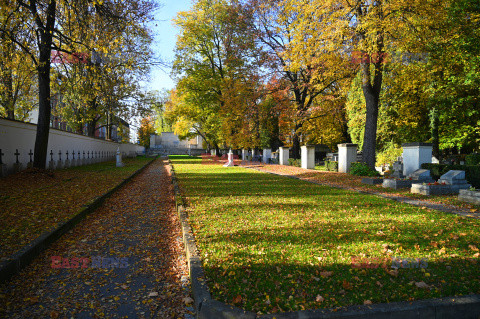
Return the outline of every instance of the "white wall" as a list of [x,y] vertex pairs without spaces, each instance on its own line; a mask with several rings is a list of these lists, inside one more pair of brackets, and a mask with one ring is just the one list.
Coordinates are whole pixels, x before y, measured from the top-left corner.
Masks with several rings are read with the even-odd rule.
[[[50,152],[53,151],[53,160],[57,161],[59,157],[58,152],[62,151],[62,161],[66,159],[65,151],[69,151],[69,159],[72,159],[71,152],[75,150],[75,159],[78,159],[78,151],[80,151],[83,158],[83,151],[88,152],[110,152],[113,156],[107,160],[112,160],[118,147],[124,156],[132,156],[144,152],[144,147],[136,144],[122,144],[93,138],[59,130],[50,128],[48,147],[47,166],[50,159]],[[17,149],[20,154],[19,159],[25,169],[30,158],[28,154],[34,147],[36,132],[36,125],[22,122],[0,119],[0,149],[3,154],[2,158],[2,162],[7,165],[7,170],[11,171],[15,162],[15,153]]]

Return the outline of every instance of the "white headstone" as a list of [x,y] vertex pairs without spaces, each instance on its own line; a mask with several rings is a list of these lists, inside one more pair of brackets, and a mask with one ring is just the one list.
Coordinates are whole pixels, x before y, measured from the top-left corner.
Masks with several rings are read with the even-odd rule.
[[315,146],[305,145],[307,146],[301,146],[301,167],[307,169],[314,169],[315,167]]
[[445,174],[440,177],[439,181],[440,183],[444,182],[447,184],[452,185],[459,184],[463,184],[467,183],[465,179],[465,171],[457,170],[450,170]]
[[271,158],[271,149],[267,148],[263,149],[263,159],[262,157],[263,163],[268,163]]
[[247,154],[248,156],[248,150],[244,149],[242,149],[242,160],[245,161],[246,159]]
[[404,164],[403,173],[406,177],[407,176],[416,170],[421,168],[421,164],[426,163],[432,163],[432,149],[433,147],[431,143],[417,143],[407,143],[402,145],[403,151],[403,166]]
[[234,166],[233,157],[233,153],[231,149],[230,150],[227,156],[228,156],[228,160],[226,164],[222,165],[225,167],[232,167]]
[[289,164],[288,159],[289,161],[289,148],[287,147],[280,147],[279,150],[279,164],[282,165],[287,165]]
[[348,173],[350,169],[351,163],[356,162],[357,156],[357,144],[345,143],[343,144],[338,144],[338,172],[347,173]]

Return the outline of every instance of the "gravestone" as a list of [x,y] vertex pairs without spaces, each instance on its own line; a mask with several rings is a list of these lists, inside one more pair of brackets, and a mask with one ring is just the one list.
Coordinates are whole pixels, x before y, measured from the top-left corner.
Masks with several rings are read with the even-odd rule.
[[357,158],[357,144],[345,143],[343,144],[338,144],[338,172],[344,173],[348,173],[350,169],[351,163],[356,162]]
[[445,174],[441,176],[438,182],[441,184],[446,183],[444,184],[450,185],[452,189],[455,193],[459,193],[459,190],[464,189],[468,189],[472,186],[466,181],[465,176],[465,171],[457,170],[450,170]]
[[403,163],[400,161],[398,160],[394,162],[392,166],[393,166],[393,171],[392,177],[397,178],[404,178],[403,171]]
[[3,163],[3,159],[2,158],[5,154],[3,153],[1,149],[0,150],[0,177],[4,177],[7,176],[7,168],[6,164]]
[[29,154],[28,152],[29,157],[29,161],[27,165],[27,168],[33,168],[33,163],[32,156],[34,155],[31,149],[30,150]]
[[288,163],[289,157],[289,148],[287,147],[280,147],[279,150],[279,164],[282,165],[289,165],[289,161]]
[[268,164],[270,159],[271,159],[271,149],[267,148],[263,149],[263,155],[262,159],[263,163]]
[[415,181],[429,183],[429,182],[433,182],[433,180],[430,173],[430,170],[424,169],[417,169],[412,173],[407,176],[407,179]]
[[22,163],[20,163],[18,158],[20,154],[18,151],[18,149],[16,149],[16,152],[14,154],[16,158],[16,160],[13,166],[13,169],[14,173],[18,172],[22,170]]
[[56,169],[62,169],[63,167],[63,162],[61,157],[62,155],[61,151],[60,150],[58,154],[59,158],[59,160],[58,158]]
[[122,155],[119,149],[120,148],[117,148],[116,159],[116,167],[123,167],[124,165],[122,161]]
[[51,150],[50,155],[51,159],[50,157],[49,165],[49,169],[54,170],[55,168],[55,161],[53,159],[53,150]]
[[460,189],[459,192],[458,199],[462,201],[463,201],[477,205],[480,205],[480,191],[470,190],[464,189]]
[[306,146],[301,146],[301,167],[305,169],[314,169],[315,167],[315,146],[309,145],[304,145]]
[[233,153],[231,149],[230,148],[230,152],[229,150],[227,157],[228,155],[228,160],[226,164],[222,165],[225,167],[233,167],[234,165],[233,157]]
[[69,157],[69,153],[67,149],[66,154],[66,158],[64,162],[64,168],[69,168],[71,166]]
[[403,175],[407,176],[416,170],[421,168],[421,164],[426,163],[432,163],[432,152],[433,144],[429,143],[422,143],[416,142],[414,143],[407,143],[402,145],[403,151]]

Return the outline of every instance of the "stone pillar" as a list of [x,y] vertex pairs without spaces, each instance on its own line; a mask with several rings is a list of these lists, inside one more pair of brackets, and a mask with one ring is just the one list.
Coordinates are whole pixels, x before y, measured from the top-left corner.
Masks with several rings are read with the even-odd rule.
[[417,170],[421,168],[421,164],[426,163],[432,163],[432,152],[433,144],[429,143],[424,143],[416,142],[414,143],[407,143],[402,145],[403,151],[403,175],[407,176]]
[[301,146],[301,167],[305,169],[314,169],[315,167],[315,146],[305,145],[306,146]]
[[267,164],[271,158],[271,149],[267,148],[266,148],[264,149],[263,150],[263,158],[262,156],[263,163]]
[[243,148],[242,151],[242,161],[245,161],[246,159],[247,154],[248,156],[248,150],[247,150]]
[[344,173],[348,173],[350,169],[351,163],[356,162],[357,152],[357,144],[345,143],[343,144],[338,144],[338,172]]
[[288,163],[289,157],[289,148],[287,147],[280,147],[279,150],[279,164],[282,165],[289,165],[289,161]]

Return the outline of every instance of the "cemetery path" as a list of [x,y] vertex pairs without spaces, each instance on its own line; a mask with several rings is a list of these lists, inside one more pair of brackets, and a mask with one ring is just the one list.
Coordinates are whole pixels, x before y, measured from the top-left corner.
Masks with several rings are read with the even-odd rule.
[[0,286],[0,317],[9,318],[134,318],[189,318],[193,311],[189,290],[188,273],[181,237],[181,229],[176,212],[170,175],[166,161],[158,159],[140,174],[108,199],[104,204],[56,242],[38,257],[18,275],[14,276],[9,282]]

